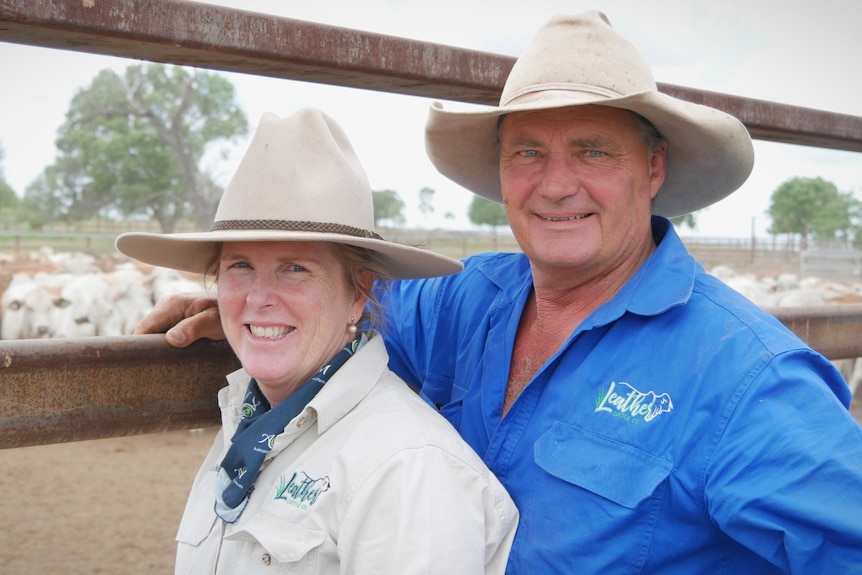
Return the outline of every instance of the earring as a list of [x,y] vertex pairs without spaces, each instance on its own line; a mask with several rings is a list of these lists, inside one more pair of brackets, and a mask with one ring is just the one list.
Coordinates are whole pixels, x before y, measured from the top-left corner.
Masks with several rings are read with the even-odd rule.
[[355,318],[351,316],[350,320],[350,324],[348,328],[348,330],[351,334],[355,334],[356,333],[358,328],[354,322],[355,322]]

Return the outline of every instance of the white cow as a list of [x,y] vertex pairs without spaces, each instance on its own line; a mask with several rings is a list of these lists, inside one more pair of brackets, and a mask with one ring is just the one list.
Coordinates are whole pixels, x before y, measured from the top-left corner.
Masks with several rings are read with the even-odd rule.
[[107,300],[110,304],[109,314],[102,318],[102,322],[97,331],[102,336],[131,335],[138,324],[148,312],[152,309],[153,301],[152,293],[147,284],[147,279],[142,272],[136,269],[119,269],[104,275],[108,288]]
[[152,272],[150,280],[152,284],[153,301],[157,303],[162,299],[170,295],[189,292],[200,292],[204,290],[204,285],[202,281],[190,279],[184,276],[175,270],[167,268],[155,267]]
[[60,307],[54,331],[54,336],[60,338],[99,336],[99,327],[111,313],[111,303],[109,299],[109,286],[102,274],[94,273],[88,273],[73,276],[63,287],[60,296]]
[[31,339],[52,337],[56,318],[55,302],[60,290],[57,284],[57,279],[51,274],[39,273],[32,276],[28,273],[17,273],[13,278],[2,297],[2,326],[0,326],[0,339]]

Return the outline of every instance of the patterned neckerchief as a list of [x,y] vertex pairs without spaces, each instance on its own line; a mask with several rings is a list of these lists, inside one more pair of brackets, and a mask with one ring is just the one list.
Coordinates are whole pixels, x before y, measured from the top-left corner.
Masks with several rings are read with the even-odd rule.
[[226,522],[233,523],[237,520],[245,507],[266,454],[272,449],[276,436],[281,433],[292,419],[299,414],[329,379],[366,341],[365,336],[360,333],[314,376],[309,381],[272,409],[254,379],[250,380],[242,408],[242,416],[232,440],[232,444],[220,465],[217,476],[215,513]]

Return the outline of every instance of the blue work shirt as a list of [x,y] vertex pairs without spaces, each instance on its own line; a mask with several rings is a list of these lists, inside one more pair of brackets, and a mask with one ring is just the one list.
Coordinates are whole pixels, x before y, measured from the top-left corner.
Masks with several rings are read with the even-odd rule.
[[774,318],[705,271],[687,251],[666,218],[653,217],[653,233],[659,248],[613,298],[592,313],[535,375],[502,419],[501,415],[515,335],[532,283],[529,262],[523,254],[497,253],[468,257],[463,273],[450,277],[394,282],[384,301],[391,324],[386,335],[391,367],[443,413],[498,476],[522,513],[507,574],[694,574],[845,573],[862,571],[862,430],[849,413],[850,390],[838,371]]

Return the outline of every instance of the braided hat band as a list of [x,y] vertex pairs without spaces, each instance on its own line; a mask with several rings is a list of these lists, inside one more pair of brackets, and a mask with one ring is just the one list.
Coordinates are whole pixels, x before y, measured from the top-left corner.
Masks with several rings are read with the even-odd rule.
[[213,222],[210,231],[246,230],[269,230],[330,233],[362,238],[384,239],[375,232],[341,224],[320,222],[275,220],[224,220]]

